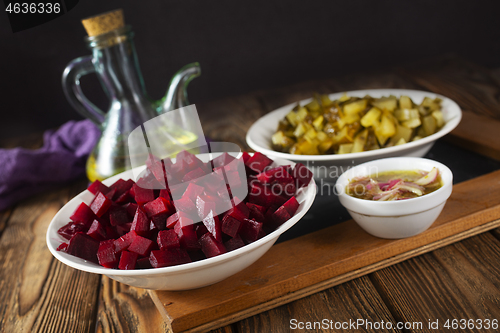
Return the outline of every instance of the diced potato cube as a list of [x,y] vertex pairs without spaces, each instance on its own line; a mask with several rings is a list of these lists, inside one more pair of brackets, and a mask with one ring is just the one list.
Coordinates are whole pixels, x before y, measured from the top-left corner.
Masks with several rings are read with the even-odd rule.
[[365,127],[369,127],[373,125],[374,121],[378,121],[382,113],[378,108],[372,107],[361,119],[361,125]]
[[401,122],[415,118],[419,118],[419,113],[417,109],[397,109],[396,111],[395,109],[394,115],[397,120]]
[[397,143],[400,139],[404,139],[406,141],[404,142],[409,142],[411,138],[413,131],[413,129],[403,126],[398,124],[396,127],[396,131],[395,135],[391,138],[391,143],[395,145],[397,145]]
[[297,126],[298,122],[297,114],[296,112],[292,110],[286,115],[286,119],[287,119],[293,127]]
[[440,108],[440,107],[439,103],[436,103],[435,100],[432,99],[428,97],[425,97],[421,104],[423,106],[427,108],[431,111],[439,110]]
[[317,134],[316,139],[318,139],[318,141],[322,142],[328,139],[328,135],[324,132],[322,131],[318,131]]
[[365,129],[357,135],[356,136],[354,139],[352,150],[351,153],[360,152],[364,151],[364,147],[366,143],[368,135],[368,129]]
[[412,139],[412,142],[415,141],[422,139],[422,137],[418,135],[416,136]]
[[395,145],[397,146],[400,145],[407,143],[404,138],[400,138]]
[[291,138],[286,136],[283,131],[279,131],[272,135],[272,141],[273,149],[284,152],[288,152],[289,149],[295,144],[295,140]]
[[444,125],[444,117],[442,111],[438,110],[432,112],[432,116],[435,118],[437,127],[440,128]]
[[311,142],[316,138],[317,134],[317,132],[312,128],[305,133],[303,137],[308,141]]
[[322,106],[325,107],[330,106],[328,105],[332,104],[332,101],[330,99],[328,95],[321,95],[320,97]]
[[345,125],[349,125],[354,123],[360,120],[360,118],[358,114],[349,114],[351,115],[346,115],[340,119],[337,122],[340,129],[344,128]]
[[338,102],[343,102],[348,100],[351,98],[346,94],[344,93],[338,100],[340,101]]
[[298,138],[302,137],[306,132],[308,130],[304,122],[301,122],[296,128],[293,134],[294,134],[295,137]]
[[316,142],[310,142],[306,140],[298,144],[299,148],[300,154],[307,155],[318,155],[319,153],[318,149],[317,148],[318,143]]
[[312,101],[305,105],[305,106],[309,111],[314,112],[318,112],[320,110],[320,106],[317,100],[314,98]]
[[368,101],[365,99],[361,99],[363,100],[358,100],[344,105],[343,110],[345,115],[347,116],[356,114],[366,109]]
[[408,128],[412,129],[417,127],[421,125],[421,121],[420,118],[415,118],[402,122],[402,125]]
[[349,128],[345,127],[335,135],[335,142],[339,143],[340,144],[353,142],[353,141],[352,137],[349,136],[348,129]]
[[345,143],[347,144],[343,144],[339,145],[339,149],[338,154],[344,154],[351,153],[353,147],[353,143]]
[[407,96],[401,96],[399,100],[399,105],[400,109],[411,109],[413,106],[412,100]]
[[389,136],[389,137],[393,136],[396,132],[396,127],[394,122],[388,115],[384,114],[383,114],[381,118],[381,122],[379,128],[378,128],[382,135]]
[[319,144],[318,145],[318,149],[321,154],[325,154],[332,146],[334,142],[335,141],[329,138],[328,139],[324,141]]
[[393,112],[397,107],[397,99],[394,97],[387,97],[389,98],[384,98],[376,99],[372,104],[378,108],[384,111],[385,110],[386,111]]
[[297,123],[304,121],[304,120],[307,116],[309,114],[306,108],[301,106],[297,112]]
[[422,126],[426,135],[431,135],[435,133],[436,131],[436,119],[431,115],[427,116],[422,119]]
[[317,131],[321,131],[323,129],[323,125],[324,117],[321,115],[320,115],[313,121],[313,125],[314,127]]

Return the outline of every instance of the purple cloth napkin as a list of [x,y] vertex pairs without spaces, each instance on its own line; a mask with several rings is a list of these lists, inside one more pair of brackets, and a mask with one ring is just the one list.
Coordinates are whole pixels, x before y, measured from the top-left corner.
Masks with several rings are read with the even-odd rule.
[[0,211],[13,204],[31,195],[45,191],[85,175],[85,167],[87,158],[100,136],[100,130],[89,120],[82,121],[70,121],[63,125],[56,131],[45,131],[44,136],[44,144],[42,148],[35,150],[21,148],[7,149],[0,149]]

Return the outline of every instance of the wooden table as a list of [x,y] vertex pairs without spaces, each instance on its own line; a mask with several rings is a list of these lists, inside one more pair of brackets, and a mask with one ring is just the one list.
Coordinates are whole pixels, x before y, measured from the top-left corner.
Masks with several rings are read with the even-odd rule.
[[[217,332],[289,332],[292,318],[299,322],[313,322],[325,319],[337,322],[346,322],[364,319],[373,322],[423,322],[423,329],[362,329],[358,331],[438,332],[428,328],[428,320],[440,322],[441,327],[447,319],[500,319],[500,229],[495,229],[416,257],[215,330]],[[54,214],[71,198],[85,188],[87,182],[83,179],[59,189],[30,198],[0,213],[0,332],[165,332],[169,329],[146,291],[121,284],[102,276],[86,273],[67,267],[52,257],[45,244],[45,232]],[[314,81],[274,90],[255,92],[197,106],[205,134],[216,141],[232,141],[247,149],[244,136],[250,125],[263,114],[283,105],[312,96],[313,92],[326,93],[358,89],[381,88],[402,88],[428,90],[445,95],[457,101],[466,113],[460,128],[448,139],[468,149],[474,149],[491,158],[500,160],[500,142],[490,134],[500,132],[500,70],[489,70],[450,56],[427,62],[381,72],[350,75],[342,78]],[[494,160],[478,157],[481,164],[477,168],[461,170],[461,180],[498,168],[500,164]],[[36,148],[42,143],[40,134],[26,138],[2,142],[3,147],[21,146]],[[499,330],[464,329],[455,331],[485,331],[494,332]],[[491,191],[498,191],[498,184],[492,184]],[[465,140],[472,134],[475,140]]]

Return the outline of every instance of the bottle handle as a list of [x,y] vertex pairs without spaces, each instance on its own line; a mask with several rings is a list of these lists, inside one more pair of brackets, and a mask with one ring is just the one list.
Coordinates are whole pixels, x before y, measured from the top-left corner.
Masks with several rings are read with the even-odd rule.
[[80,77],[91,73],[95,73],[95,68],[92,62],[92,56],[86,56],[84,57],[76,58],[68,64],[64,71],[62,78],[62,84],[64,93],[69,102],[80,114],[89,119],[100,127],[103,122],[106,114],[96,106],[89,100],[84,95],[80,85]]

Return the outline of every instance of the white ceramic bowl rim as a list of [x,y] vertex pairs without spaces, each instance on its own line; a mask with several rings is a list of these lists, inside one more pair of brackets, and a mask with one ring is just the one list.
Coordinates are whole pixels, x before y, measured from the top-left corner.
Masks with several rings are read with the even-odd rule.
[[[64,206],[59,211],[54,217],[49,226],[46,235],[46,242],[49,249],[53,256],[62,262],[69,266],[83,271],[111,276],[146,276],[157,275],[180,272],[184,273],[192,270],[196,270],[201,267],[212,266],[225,261],[232,260],[270,241],[277,238],[302,218],[312,205],[317,191],[316,185],[313,178],[307,186],[299,189],[296,196],[303,192],[305,198],[300,204],[304,203],[301,213],[297,213],[291,218],[275,230],[261,239],[237,249],[218,256],[180,265],[167,267],[146,269],[126,270],[104,268],[96,264],[57,250],[53,243],[54,239],[53,236],[62,225],[54,225],[65,212],[65,208],[75,201],[79,203],[83,201],[81,197],[84,194],[92,195],[87,189],[71,200]],[[132,175],[133,170],[129,170],[117,175],[109,178],[103,181],[103,184],[110,185],[120,178],[129,179]],[[273,163],[295,165],[295,163],[291,161],[275,158]],[[69,241],[58,236],[57,242],[60,243]],[[196,155],[202,159],[208,158],[209,154]],[[146,168],[142,166],[137,168],[139,172]],[[214,157],[218,154],[211,154]]]
[[[290,111],[298,102],[292,103],[273,111],[262,117],[250,127],[246,137],[247,144],[256,151],[283,159],[290,159],[296,161],[331,161],[361,158],[366,157],[375,157],[383,153],[394,153],[421,146],[432,142],[452,131],[459,123],[462,117],[462,113],[460,107],[452,100],[444,96],[430,92],[402,89],[370,89],[364,90],[349,91],[345,93],[350,96],[362,97],[366,95],[370,95],[374,97],[393,95],[401,95],[437,97],[441,98],[444,104],[449,104],[450,108],[455,112],[446,122],[444,126],[437,132],[431,135],[416,141],[410,142],[402,145],[384,148],[377,150],[355,153],[346,154],[314,155],[296,155],[274,151],[269,146],[265,147],[258,144],[256,138],[260,135],[259,126],[265,123],[269,123],[275,113],[283,112],[286,110]],[[330,99],[339,99],[344,93],[344,92],[329,95]],[[310,98],[300,101],[301,106],[313,99]],[[265,139],[271,142],[271,137]]]
[[[335,187],[341,202],[347,209],[362,214],[377,216],[400,216],[409,215],[431,209],[439,205],[451,195],[453,176],[451,171],[448,167],[441,163],[430,159],[414,157],[394,157],[376,160],[364,163],[350,169],[342,174],[337,181]],[[390,171],[398,171],[424,169],[429,172],[432,166],[439,168],[443,184],[444,185],[437,190],[423,196],[406,200],[392,201],[375,201],[356,198],[346,194],[345,189],[347,185],[352,178],[364,175],[369,176],[364,170],[373,168],[381,165],[391,165],[391,167],[383,167],[381,172]],[[403,169],[398,167],[398,163],[411,166]]]

